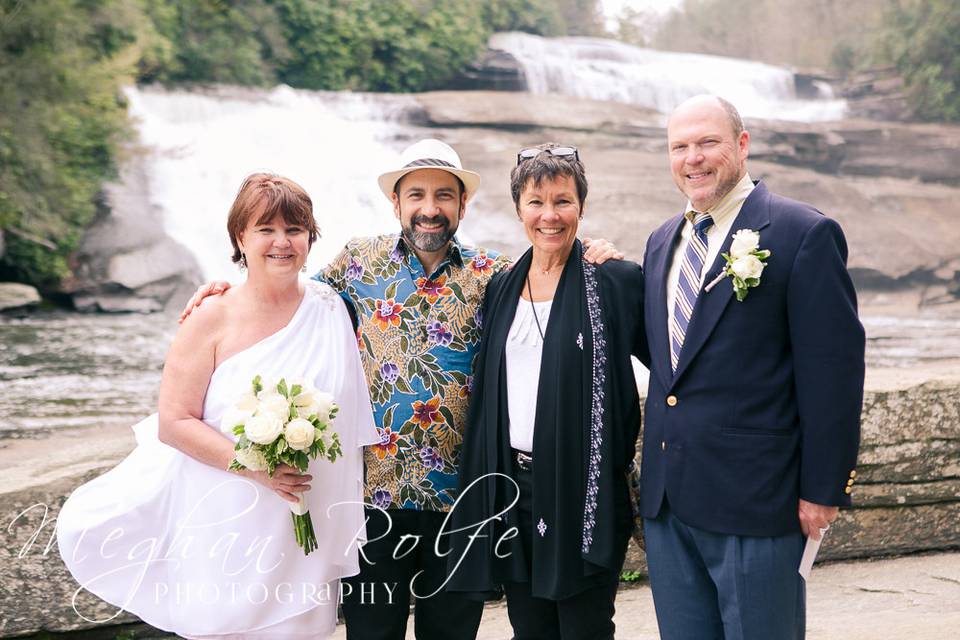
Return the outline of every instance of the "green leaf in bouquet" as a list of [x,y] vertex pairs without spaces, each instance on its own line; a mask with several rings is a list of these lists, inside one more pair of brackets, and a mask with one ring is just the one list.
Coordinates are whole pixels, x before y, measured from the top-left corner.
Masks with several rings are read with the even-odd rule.
[[253,391],[255,395],[260,393],[263,389],[262,379],[259,374],[254,377],[252,384]]
[[336,461],[337,457],[342,456],[342,451],[338,433],[334,433],[331,438],[331,443],[329,447],[328,446],[324,455],[322,456],[332,463]]
[[300,416],[297,407],[291,402],[288,413],[288,421],[293,420]]
[[244,471],[245,467],[235,458],[234,458],[228,467],[228,471]]
[[311,457],[324,456],[326,448],[322,440],[323,430],[315,428],[314,441],[309,450]]
[[253,445],[251,442],[243,433],[239,438],[236,445],[236,450],[243,449],[247,448]]
[[339,408],[340,409],[338,405],[334,403],[331,408],[329,415],[329,420],[331,421],[336,417],[339,412]]
[[302,472],[306,471],[309,464],[309,460],[306,454],[302,451],[297,451],[294,456],[295,465],[298,470]]
[[298,384],[294,384],[290,390],[290,394],[291,398],[295,398],[300,395],[303,391],[302,385]]
[[233,435],[241,436],[245,434],[245,429],[244,425],[235,425],[232,430]]
[[277,391],[284,397],[289,399],[289,391],[287,387],[285,379],[281,378],[277,385]]

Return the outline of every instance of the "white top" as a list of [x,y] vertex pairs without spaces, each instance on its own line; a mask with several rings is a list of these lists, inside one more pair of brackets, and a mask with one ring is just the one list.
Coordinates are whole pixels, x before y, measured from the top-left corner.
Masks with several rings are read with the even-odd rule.
[[[526,452],[532,452],[539,379],[543,344],[534,316],[530,301],[521,298],[506,341],[507,397],[511,447]],[[552,300],[534,303],[540,327],[545,334],[552,304]]]
[[[703,286],[707,272],[712,266],[742,207],[745,200],[755,187],[748,173],[746,172],[741,179],[715,207],[705,212],[712,216],[714,224],[707,229],[706,234],[708,243],[707,254],[700,276],[699,288]],[[667,280],[667,320],[668,336],[673,323],[676,290],[679,282],[679,275],[684,253],[693,233],[693,219],[694,211],[690,202],[687,202],[686,221],[683,226],[680,239],[675,248]],[[718,274],[711,274],[711,280]]]

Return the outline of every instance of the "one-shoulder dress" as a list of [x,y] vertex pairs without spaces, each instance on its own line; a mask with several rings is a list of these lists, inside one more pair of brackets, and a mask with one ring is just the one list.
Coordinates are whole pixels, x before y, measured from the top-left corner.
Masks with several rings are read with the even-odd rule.
[[247,390],[256,374],[266,379],[301,378],[332,394],[341,409],[332,424],[341,439],[343,456],[335,461],[317,460],[310,462],[311,489],[306,496],[319,547],[307,557],[296,543],[288,504],[260,483],[202,463],[158,441],[156,413],[134,426],[138,446],[117,467],[77,489],[61,508],[57,524],[58,550],[80,588],[140,618],[152,626],[189,638],[245,639],[266,638],[323,638],[334,632],[340,578],[358,574],[357,543],[364,539],[362,446],[379,441],[352,326],[343,303],[329,286],[310,281],[301,304],[286,327],[221,363],[211,376],[204,403],[203,422],[218,432],[221,415]]

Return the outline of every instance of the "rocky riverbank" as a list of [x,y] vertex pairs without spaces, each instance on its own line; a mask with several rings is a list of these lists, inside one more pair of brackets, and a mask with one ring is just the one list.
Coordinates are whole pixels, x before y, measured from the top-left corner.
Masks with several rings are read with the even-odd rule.
[[[954,361],[909,369],[874,369],[868,374],[863,423],[863,436],[853,508],[843,511],[821,550],[821,559],[832,560],[872,557],[924,551],[960,549],[960,362]],[[128,424],[95,429],[62,430],[40,437],[0,440],[0,500],[4,542],[0,547],[0,638],[43,631],[68,631],[98,626],[77,616],[70,603],[77,587],[60,561],[52,535],[54,519],[63,500],[75,487],[117,463],[134,445]],[[90,619],[110,618],[117,610],[81,593],[78,608]],[[641,551],[632,547],[625,570],[646,571]],[[131,621],[132,617],[120,615],[110,620],[111,624]]]

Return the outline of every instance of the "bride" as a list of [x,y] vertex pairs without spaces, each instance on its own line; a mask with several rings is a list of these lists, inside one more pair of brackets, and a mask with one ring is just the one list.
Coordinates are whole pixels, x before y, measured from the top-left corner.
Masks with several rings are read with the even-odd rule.
[[[341,299],[326,285],[297,278],[317,233],[310,198],[297,183],[271,174],[258,173],[246,178],[229,213],[228,226],[236,263],[249,270],[246,282],[195,310],[192,321],[181,325],[166,359],[160,390],[159,411],[134,427],[138,447],[114,469],[77,489],[64,504],[56,524],[60,556],[83,589],[156,627],[189,638],[322,638],[334,632],[340,578],[358,573],[357,539],[363,536],[361,446],[378,441],[351,322]],[[340,408],[332,427],[340,436],[343,457],[333,463],[317,458],[304,475],[289,466],[278,467],[271,478],[266,472],[227,472],[234,455],[234,436],[220,433],[220,418],[250,386],[255,375],[268,379],[301,379],[332,395]],[[295,502],[304,494],[316,531],[318,549],[306,557],[296,543],[287,502]]]

